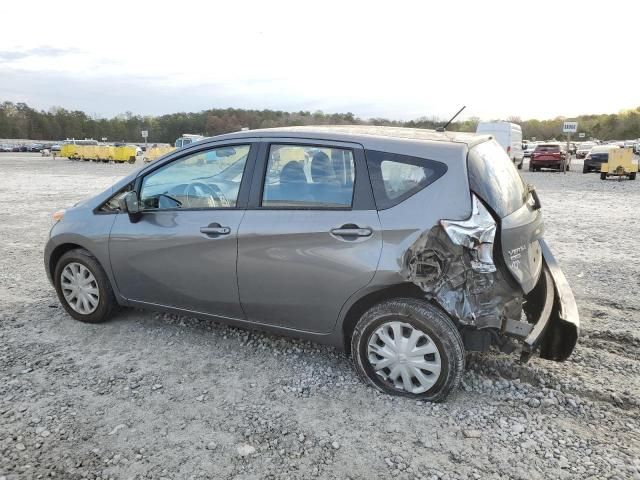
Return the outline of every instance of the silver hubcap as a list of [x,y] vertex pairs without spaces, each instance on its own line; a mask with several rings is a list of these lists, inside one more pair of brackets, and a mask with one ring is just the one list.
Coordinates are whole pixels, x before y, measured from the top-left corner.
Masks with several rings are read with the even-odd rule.
[[441,368],[441,358],[439,350],[429,335],[407,323],[394,321],[385,323],[372,334],[368,342],[368,360],[378,376],[391,387],[403,391],[416,394],[424,393],[434,386],[440,376]]
[[72,309],[77,312],[85,315],[93,313],[97,309],[99,302],[99,289],[95,277],[88,268],[78,262],[73,262],[66,265],[61,274],[60,279],[62,292],[67,302]]

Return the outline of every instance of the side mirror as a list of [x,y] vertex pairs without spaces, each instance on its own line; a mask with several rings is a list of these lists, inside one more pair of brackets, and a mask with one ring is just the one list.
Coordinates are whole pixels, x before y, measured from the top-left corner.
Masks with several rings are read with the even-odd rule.
[[128,213],[130,221],[135,224],[139,219],[141,215],[142,210],[138,200],[137,194],[135,191],[131,191],[119,199],[118,203],[121,211]]

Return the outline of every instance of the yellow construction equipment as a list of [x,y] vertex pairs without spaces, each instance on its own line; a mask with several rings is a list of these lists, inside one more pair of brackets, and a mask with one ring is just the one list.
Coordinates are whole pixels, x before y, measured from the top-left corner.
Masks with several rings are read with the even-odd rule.
[[58,156],[65,157],[71,159],[79,158],[78,155],[78,150],[79,146],[74,144],[63,144],[61,147],[60,155]]
[[167,146],[154,146],[148,148],[144,154],[143,159],[144,162],[147,163],[151,162],[166,154],[171,152],[175,150],[175,147]]
[[135,163],[136,159],[136,154],[137,148],[134,146],[126,146],[122,146],[114,147],[115,151],[113,159],[116,162],[122,162]]
[[618,149],[611,149],[608,153],[608,162],[601,165],[600,179],[604,180],[608,177],[614,176],[620,178],[623,176],[627,176],[631,180],[635,180],[638,169],[638,165],[632,162],[633,156],[633,151],[629,148],[622,148]]

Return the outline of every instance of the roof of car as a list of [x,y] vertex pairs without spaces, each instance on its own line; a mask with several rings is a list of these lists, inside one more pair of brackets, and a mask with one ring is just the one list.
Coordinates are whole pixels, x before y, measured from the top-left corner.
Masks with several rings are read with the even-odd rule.
[[234,138],[265,137],[274,136],[359,142],[364,141],[372,137],[419,141],[445,142],[465,144],[470,147],[476,144],[481,143],[489,139],[491,135],[477,135],[473,133],[453,132],[439,132],[434,130],[398,127],[355,125],[338,125],[334,126],[299,126],[249,130],[226,134],[215,138]]
[[605,151],[621,148],[617,145],[613,144],[608,144],[604,145],[599,145],[595,146],[590,150],[593,152],[599,153],[600,152],[607,152]]

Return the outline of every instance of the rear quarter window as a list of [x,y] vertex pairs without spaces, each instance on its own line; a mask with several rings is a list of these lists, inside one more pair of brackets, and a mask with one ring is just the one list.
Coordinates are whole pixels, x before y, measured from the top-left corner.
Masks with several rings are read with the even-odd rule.
[[446,173],[448,167],[444,163],[419,157],[403,155],[371,150],[366,151],[367,164],[372,184],[375,202],[378,210],[388,209],[404,201],[437,180]]

